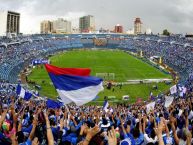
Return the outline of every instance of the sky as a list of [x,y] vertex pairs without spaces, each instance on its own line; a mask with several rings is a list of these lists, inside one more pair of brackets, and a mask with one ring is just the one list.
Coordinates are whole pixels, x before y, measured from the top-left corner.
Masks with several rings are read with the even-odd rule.
[[72,21],[73,28],[78,26],[79,17],[86,15],[92,15],[95,17],[96,29],[103,28],[112,30],[116,24],[121,24],[124,28],[124,32],[132,28],[133,28],[133,22],[136,17],[140,17],[143,23],[143,30],[151,28],[152,32],[157,33],[162,33],[163,29],[167,29],[173,33],[193,33],[193,0],[0,0],[0,10],[9,10],[19,12],[21,15],[21,24],[20,28],[22,33],[40,33],[40,22],[43,20],[53,20],[59,18],[63,18]]

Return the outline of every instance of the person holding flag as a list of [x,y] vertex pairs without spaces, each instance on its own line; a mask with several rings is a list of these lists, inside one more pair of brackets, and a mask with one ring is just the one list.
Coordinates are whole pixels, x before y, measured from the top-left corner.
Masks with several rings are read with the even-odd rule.
[[19,97],[19,98],[17,99],[22,98],[27,101],[31,99],[32,95],[32,93],[30,93],[30,92],[26,90],[22,87],[21,86],[19,83],[17,86],[17,88],[16,92]]
[[108,110],[109,104],[107,100],[106,100],[103,105],[103,110],[106,112],[108,112],[109,108]]

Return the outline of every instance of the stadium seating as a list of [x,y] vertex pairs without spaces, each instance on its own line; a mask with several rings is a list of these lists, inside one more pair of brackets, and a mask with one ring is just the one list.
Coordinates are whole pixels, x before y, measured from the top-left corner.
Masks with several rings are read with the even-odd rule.
[[[165,145],[163,144],[171,145],[175,144],[184,145],[191,145],[193,142],[193,66],[193,41],[185,38],[180,35],[166,37],[155,35],[144,35],[130,36],[124,35],[124,38],[119,35],[113,34],[108,36],[104,34],[100,35],[90,34],[86,34],[81,36],[73,34],[71,35],[53,35],[37,35],[25,36],[12,39],[0,38],[0,122],[0,145],[23,144],[29,144],[36,145],[40,144],[59,145],[97,145],[101,144],[108,145],[153,145]],[[175,85],[176,93],[168,97],[162,94],[156,97],[150,96],[149,100],[143,100],[138,98],[136,103],[132,104],[120,104],[119,100],[114,96],[105,97],[105,100],[110,100],[104,102],[104,106],[90,105],[76,106],[72,104],[65,105],[60,102],[33,94],[32,99],[26,100],[18,94],[18,90],[22,92],[21,89],[16,90],[18,74],[35,59],[45,58],[45,56],[53,55],[58,52],[74,48],[87,48],[98,47],[93,45],[93,37],[109,38],[106,48],[117,48],[136,53],[143,51],[144,58],[143,61],[147,61],[151,56],[159,56],[163,58],[163,62],[168,65],[180,74],[180,84]],[[113,100],[117,105],[109,104]],[[39,85],[36,85],[37,88],[41,89]]]
[[[22,37],[14,38],[15,39],[2,38],[0,39],[1,45],[0,50],[0,54],[4,54],[0,56],[0,78],[10,82],[14,82],[18,79],[12,79],[17,78],[18,74],[24,67],[23,63],[24,61],[27,66],[26,62],[35,58],[42,58],[46,55],[53,54],[59,51],[72,48],[89,48],[98,47],[94,45],[93,38],[100,38],[107,39],[107,44],[103,47],[110,48],[118,48],[122,49],[136,53],[139,51],[143,51],[144,57],[149,58],[152,56],[159,56],[163,58],[163,62],[168,65],[180,74],[180,82],[186,80],[187,76],[193,72],[193,53],[192,49],[193,41],[185,38],[180,35],[176,35],[168,37],[165,37],[157,35],[141,35],[133,36],[113,34],[109,35],[101,34],[84,34],[80,35],[74,34],[69,35],[34,35]],[[6,44],[6,48],[2,44]]]

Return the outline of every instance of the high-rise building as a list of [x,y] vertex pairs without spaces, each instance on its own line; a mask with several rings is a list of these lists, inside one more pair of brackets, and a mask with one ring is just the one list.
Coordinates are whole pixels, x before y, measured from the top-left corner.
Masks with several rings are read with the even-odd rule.
[[80,32],[88,32],[86,33],[91,32],[95,31],[95,21],[94,16],[90,15],[86,16],[84,16],[79,19],[79,26]]
[[63,19],[64,18],[60,18],[54,21],[53,22],[53,33],[60,34],[72,33],[71,32],[71,22]]
[[134,33],[137,34],[141,34],[142,32],[142,23],[140,18],[136,18],[134,22]]
[[7,36],[11,34],[12,34],[16,35],[20,33],[20,13],[9,11],[0,11],[0,35],[3,36]]
[[117,33],[123,33],[123,26],[122,26],[119,24],[118,23],[115,27],[114,32]]
[[53,22],[52,22],[48,20],[45,20],[41,22],[40,26],[40,30],[41,32],[39,33],[43,34],[47,34],[52,33],[53,29]]

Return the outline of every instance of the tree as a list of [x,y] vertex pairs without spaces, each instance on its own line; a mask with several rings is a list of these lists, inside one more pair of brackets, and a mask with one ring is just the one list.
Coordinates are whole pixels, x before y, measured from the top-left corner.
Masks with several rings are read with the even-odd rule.
[[163,30],[163,35],[170,36],[170,32],[166,29]]

